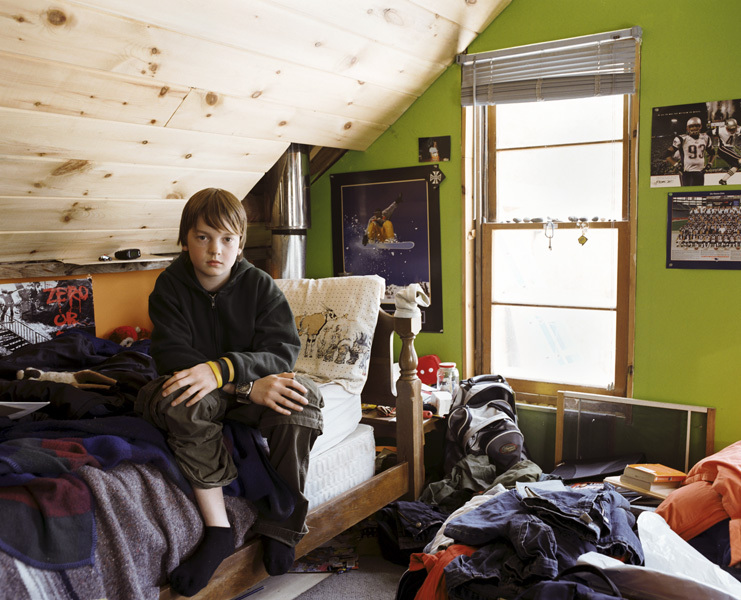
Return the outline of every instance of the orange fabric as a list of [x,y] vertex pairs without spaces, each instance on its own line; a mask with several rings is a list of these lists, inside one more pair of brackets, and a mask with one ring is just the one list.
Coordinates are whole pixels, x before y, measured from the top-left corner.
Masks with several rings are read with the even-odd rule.
[[444,569],[452,560],[461,555],[471,556],[478,548],[459,544],[454,544],[434,554],[415,553],[410,556],[410,571],[416,571],[425,568],[428,572],[427,577],[415,596],[415,600],[448,600],[444,576]]
[[698,462],[689,472],[682,486],[670,494],[655,511],[664,518],[672,529],[685,540],[691,539],[713,525],[727,518],[731,519],[729,528],[731,551],[731,566],[741,563],[741,442],[737,442],[716,453]]
[[656,511],[683,540],[690,540],[712,526],[728,517],[722,505],[722,499],[709,482],[696,482],[687,486],[683,486],[672,492],[660,505]]

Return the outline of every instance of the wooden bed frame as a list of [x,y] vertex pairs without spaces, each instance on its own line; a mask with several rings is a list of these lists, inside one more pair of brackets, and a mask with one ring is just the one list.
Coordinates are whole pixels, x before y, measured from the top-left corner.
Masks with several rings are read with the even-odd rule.
[[[420,319],[396,318],[380,310],[371,352],[368,379],[362,394],[363,402],[384,405],[396,406],[397,464],[335,498],[311,510],[306,518],[309,532],[296,547],[296,558],[304,555],[397,499],[415,500],[421,494],[424,478],[423,446],[424,442],[422,411],[421,385],[417,375],[417,357],[414,347],[414,340],[421,327]],[[262,563],[262,545],[259,539],[251,539],[222,563],[207,586],[193,597],[202,600],[231,599],[268,577]],[[399,361],[401,375],[396,384],[396,396],[393,392],[393,335],[396,331],[402,342]],[[161,588],[160,600],[168,600],[182,597],[166,585]]]

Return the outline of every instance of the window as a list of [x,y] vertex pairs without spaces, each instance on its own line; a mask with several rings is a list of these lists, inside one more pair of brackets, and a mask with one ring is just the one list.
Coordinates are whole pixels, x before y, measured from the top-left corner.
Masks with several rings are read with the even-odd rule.
[[471,158],[466,189],[471,189],[468,239],[476,239],[470,252],[471,274],[479,280],[478,289],[468,286],[474,308],[473,347],[477,371],[503,374],[519,393],[555,397],[559,389],[627,395],[629,388],[632,336],[632,267],[633,263],[635,175],[632,171],[635,152],[636,107],[633,93],[563,98],[562,92],[556,100],[499,103],[465,109],[467,140]]

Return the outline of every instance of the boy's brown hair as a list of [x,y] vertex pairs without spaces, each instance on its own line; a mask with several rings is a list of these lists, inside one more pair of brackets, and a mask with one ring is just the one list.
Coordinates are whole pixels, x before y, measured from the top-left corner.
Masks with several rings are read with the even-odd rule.
[[184,207],[181,217],[177,243],[182,246],[187,244],[188,232],[196,226],[199,218],[202,218],[205,224],[216,229],[225,229],[240,236],[239,247],[243,250],[246,239],[247,218],[245,209],[240,201],[230,192],[217,188],[207,188],[194,193]]

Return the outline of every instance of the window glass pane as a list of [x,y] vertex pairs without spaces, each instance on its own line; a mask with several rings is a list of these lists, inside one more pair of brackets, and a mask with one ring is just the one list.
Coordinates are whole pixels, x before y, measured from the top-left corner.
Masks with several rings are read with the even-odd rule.
[[616,140],[623,138],[623,95],[592,98],[542,102],[503,104],[496,106],[496,143],[498,149],[528,147],[591,141]]
[[569,216],[590,218],[622,219],[622,143],[604,143],[592,145],[497,152],[496,179],[496,216],[498,222],[537,217],[567,220]]
[[613,229],[588,229],[584,232],[587,242],[582,246],[578,240],[582,233],[581,229],[555,228],[549,245],[545,228],[534,230],[512,230],[494,229],[493,234],[493,252],[492,269],[494,302],[544,305],[612,308],[616,308],[617,254],[618,232]]
[[614,385],[616,315],[614,311],[521,307],[496,305],[492,309],[492,359],[491,372],[499,373],[508,378],[600,387],[611,389]]

